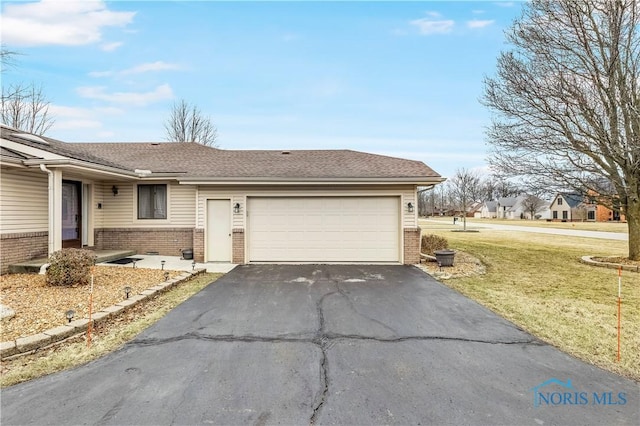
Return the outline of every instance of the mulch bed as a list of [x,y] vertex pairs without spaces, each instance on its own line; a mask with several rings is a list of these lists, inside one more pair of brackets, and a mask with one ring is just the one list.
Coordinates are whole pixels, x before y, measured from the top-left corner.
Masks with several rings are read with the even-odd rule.
[[447,279],[467,277],[471,276],[484,274],[487,270],[480,260],[463,251],[455,250],[454,263],[452,267],[439,267],[437,262],[433,261],[424,261],[416,266],[438,279]]
[[[67,320],[64,313],[70,309],[75,311],[74,319],[87,318],[89,314],[90,285],[66,287],[50,286],[46,284],[44,275],[32,274],[8,274],[0,277],[0,290],[2,297],[2,304],[14,310],[16,315],[9,319],[3,319],[0,331],[0,341],[7,341],[35,334],[65,324]],[[126,268],[96,266],[95,270],[92,300],[94,313],[125,299],[124,286],[132,287],[131,295],[135,295],[165,280],[163,271],[154,269]],[[180,275],[181,271],[168,271],[170,279]]]

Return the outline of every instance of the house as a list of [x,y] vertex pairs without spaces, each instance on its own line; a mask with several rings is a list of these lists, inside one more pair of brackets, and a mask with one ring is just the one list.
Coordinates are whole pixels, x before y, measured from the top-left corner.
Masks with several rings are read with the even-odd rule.
[[466,216],[470,218],[479,218],[481,213],[481,209],[483,205],[483,203],[479,202],[473,202],[467,209],[467,211]]
[[502,219],[512,219],[516,218],[516,214],[518,209],[514,208],[519,201],[517,197],[502,197],[498,199],[496,209],[496,217]]
[[597,203],[597,197],[592,195],[584,196],[578,193],[559,193],[554,198],[550,205],[551,217],[552,220],[572,221],[595,221],[600,222],[625,220],[624,216],[618,208],[614,210]]
[[496,218],[497,216],[497,201],[486,201],[480,205],[480,215],[475,217],[486,218]]
[[216,149],[193,143],[67,143],[1,126],[0,223],[2,272],[6,272],[10,264],[47,255],[64,247],[87,247],[99,250],[125,249],[143,253],[155,252],[165,255],[180,255],[180,250],[192,247],[196,261],[245,263],[258,262],[385,262],[411,264],[419,261],[420,231],[417,220],[417,186],[432,186],[444,180],[423,162],[347,150],[250,151]]

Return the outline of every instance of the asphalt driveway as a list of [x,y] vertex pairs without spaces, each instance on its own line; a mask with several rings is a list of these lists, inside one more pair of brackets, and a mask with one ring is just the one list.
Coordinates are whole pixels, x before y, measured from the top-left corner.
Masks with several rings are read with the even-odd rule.
[[414,267],[400,266],[292,265],[241,265],[187,301],[119,351],[79,368],[2,390],[0,423],[9,424],[542,424],[639,424],[639,384],[578,361],[539,341],[479,305],[445,287]]

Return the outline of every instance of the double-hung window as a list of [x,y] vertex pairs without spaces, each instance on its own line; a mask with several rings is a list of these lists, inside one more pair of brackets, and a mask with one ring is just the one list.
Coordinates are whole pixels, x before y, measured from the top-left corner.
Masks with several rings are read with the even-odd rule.
[[142,184],[137,186],[138,194],[138,219],[167,219],[167,184]]

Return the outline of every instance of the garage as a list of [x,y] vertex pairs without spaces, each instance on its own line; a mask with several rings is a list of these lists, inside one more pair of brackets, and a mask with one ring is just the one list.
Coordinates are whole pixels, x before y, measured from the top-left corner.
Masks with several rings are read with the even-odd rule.
[[247,199],[247,245],[249,262],[401,262],[400,211],[400,197],[390,196],[379,197],[251,197]]

